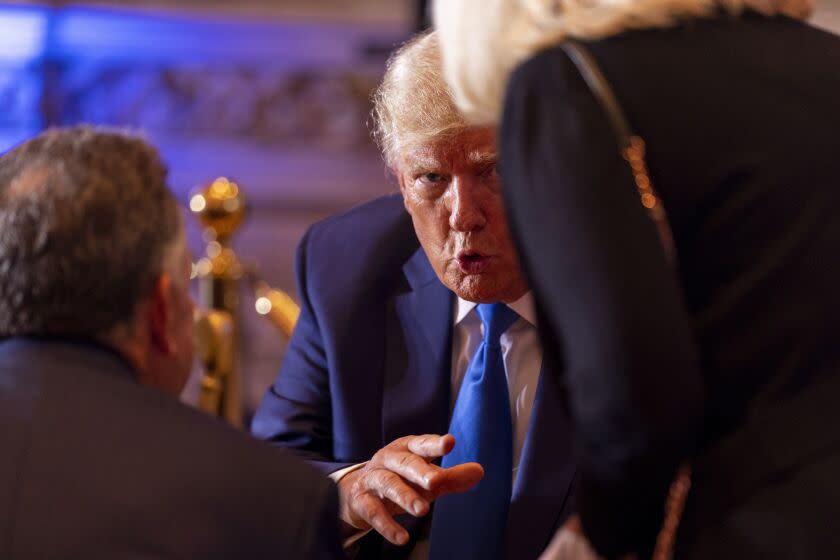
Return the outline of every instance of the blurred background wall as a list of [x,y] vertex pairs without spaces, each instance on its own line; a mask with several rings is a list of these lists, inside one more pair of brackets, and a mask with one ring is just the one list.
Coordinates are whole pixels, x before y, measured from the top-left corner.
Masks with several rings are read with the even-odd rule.
[[[221,175],[239,182],[249,200],[249,218],[234,242],[242,261],[257,264],[263,277],[271,284],[294,293],[293,268],[294,247],[307,226],[320,218],[395,189],[368,135],[369,93],[381,77],[389,52],[415,30],[425,26],[426,0],[214,0],[46,2],[0,2],[0,153],[47,126],[89,122],[141,129],[161,150],[171,170],[170,183],[185,207],[191,191]],[[243,292],[244,394],[246,412],[251,412],[274,377],[285,347],[285,339],[254,311],[249,294]],[[818,0],[815,24],[840,31],[840,0]],[[190,244],[196,255],[204,252],[200,232],[190,217]]]

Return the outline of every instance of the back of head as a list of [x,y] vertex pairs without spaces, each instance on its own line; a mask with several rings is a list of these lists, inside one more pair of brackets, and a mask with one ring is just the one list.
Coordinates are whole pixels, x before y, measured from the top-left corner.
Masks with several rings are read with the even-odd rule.
[[156,151],[141,139],[118,132],[83,126],[50,130],[0,156],[0,337],[27,336],[104,337],[132,320],[137,304],[153,287],[156,278],[162,273],[173,244],[182,238],[182,223],[177,203],[165,183],[166,171]]
[[418,34],[395,52],[390,59],[383,80],[374,95],[374,136],[389,167],[394,168],[401,152],[410,145],[447,136],[468,126],[455,105],[451,92],[444,79],[442,71],[440,50],[437,32]]

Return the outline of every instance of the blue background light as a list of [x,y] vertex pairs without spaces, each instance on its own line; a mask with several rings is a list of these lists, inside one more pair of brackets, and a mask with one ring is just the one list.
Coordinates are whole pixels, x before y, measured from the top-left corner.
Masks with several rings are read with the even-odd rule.
[[[367,95],[382,73],[387,48],[400,42],[408,33],[399,25],[223,16],[217,12],[82,6],[10,5],[0,3],[0,153],[48,126],[70,125],[82,122],[140,129],[161,149],[171,171],[172,186],[182,199],[192,187],[218,174],[237,176],[253,196],[275,200],[279,190],[288,196],[308,195],[314,185],[335,185],[352,172],[362,186],[383,182],[376,158],[356,157],[366,143]],[[342,190],[334,195],[356,199],[359,192]]]
[[0,59],[0,63],[27,61],[40,57],[45,49],[48,15],[47,9],[40,7],[0,7]]

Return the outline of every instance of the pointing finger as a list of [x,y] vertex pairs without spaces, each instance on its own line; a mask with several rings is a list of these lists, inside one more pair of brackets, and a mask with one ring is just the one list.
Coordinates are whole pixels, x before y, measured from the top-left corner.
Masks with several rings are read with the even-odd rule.
[[420,436],[414,436],[408,440],[407,444],[408,450],[415,454],[428,459],[434,459],[447,454],[451,451],[455,444],[455,440],[453,436],[449,434],[442,436],[434,434],[428,434]]
[[424,489],[429,489],[437,473],[443,469],[436,465],[428,463],[425,459],[413,453],[406,451],[390,451],[382,454],[381,463],[384,468],[395,473],[410,482]]

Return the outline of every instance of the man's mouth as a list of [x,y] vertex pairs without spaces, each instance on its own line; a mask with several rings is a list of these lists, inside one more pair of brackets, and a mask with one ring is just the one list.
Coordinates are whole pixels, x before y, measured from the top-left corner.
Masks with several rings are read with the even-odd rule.
[[491,257],[475,252],[463,252],[458,254],[457,259],[459,267],[464,274],[478,274],[484,271],[488,266]]

